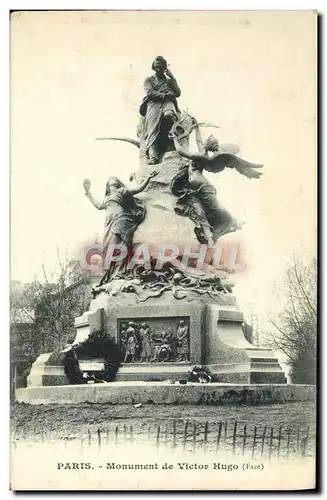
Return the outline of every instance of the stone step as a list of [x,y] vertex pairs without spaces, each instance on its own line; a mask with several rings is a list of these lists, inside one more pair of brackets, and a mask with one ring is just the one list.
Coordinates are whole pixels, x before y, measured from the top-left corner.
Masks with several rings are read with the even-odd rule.
[[263,371],[264,372],[270,371],[271,372],[283,372],[283,371],[280,365],[275,363],[252,363],[251,361],[250,367],[250,371],[255,372]]
[[277,358],[272,358],[274,357],[268,358],[257,358],[251,357],[251,363],[273,363],[278,364],[279,362]]
[[277,384],[287,384],[287,380],[283,372],[277,372],[265,371],[267,372],[261,371],[257,372],[255,371],[251,371],[250,374],[250,383],[253,384],[266,384],[270,385]]
[[245,348],[246,353],[251,359],[255,358],[264,359],[270,358],[268,359],[278,359],[274,354],[271,349],[253,348]]

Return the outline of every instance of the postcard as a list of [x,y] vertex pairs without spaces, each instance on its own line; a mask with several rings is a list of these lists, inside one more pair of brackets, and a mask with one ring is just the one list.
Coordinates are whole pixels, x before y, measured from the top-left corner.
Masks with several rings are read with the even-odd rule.
[[317,13],[313,11],[104,11],[25,11],[11,13],[11,110],[11,262],[10,365],[11,423],[10,488],[15,491],[42,490],[81,490],[186,491],[313,490],[316,486],[317,228]]

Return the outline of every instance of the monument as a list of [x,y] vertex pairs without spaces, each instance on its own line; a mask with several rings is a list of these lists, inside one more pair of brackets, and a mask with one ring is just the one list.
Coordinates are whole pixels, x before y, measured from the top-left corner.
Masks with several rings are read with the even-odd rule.
[[[206,177],[205,172],[217,174],[226,168],[230,168],[252,180],[260,179],[262,165],[252,164],[236,155],[239,149],[232,145],[221,145],[213,135],[203,140],[201,130],[206,125],[179,109],[178,102],[181,92],[176,78],[168,68],[165,59],[159,56],[152,63],[153,75],[144,80],[145,96],[140,107],[140,120],[137,129],[137,138],[111,137],[106,139],[124,141],[139,149],[139,165],[133,176],[134,184],[128,188],[117,177],[111,177],[105,185],[105,199],[98,201],[91,191],[91,181],[84,179],[85,196],[95,208],[104,213],[103,257],[104,269],[100,283],[93,288],[93,298],[89,310],[75,320],[76,338],[71,348],[76,354],[81,373],[100,373],[105,359],[78,359],[78,347],[90,337],[94,331],[101,331],[115,342],[121,353],[121,363],[116,375],[116,381],[154,381],[187,379],[188,372],[194,365],[206,367],[212,373],[214,381],[222,383],[247,384],[287,383],[284,374],[275,355],[270,349],[257,348],[244,338],[244,315],[238,306],[228,271],[219,268],[216,252],[222,237],[242,228],[233,216],[221,205],[215,188]],[[42,355],[33,366],[27,385],[57,385],[70,383],[62,366],[49,364],[49,355]],[[191,153],[189,145],[193,133],[198,150]]]

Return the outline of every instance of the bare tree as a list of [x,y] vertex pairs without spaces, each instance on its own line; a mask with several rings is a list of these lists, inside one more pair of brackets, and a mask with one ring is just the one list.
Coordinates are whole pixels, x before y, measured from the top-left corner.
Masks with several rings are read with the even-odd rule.
[[74,319],[88,309],[91,298],[91,289],[88,280],[77,262],[69,260],[66,255],[63,259],[58,250],[56,271],[49,273],[44,267],[42,279],[35,279],[30,283],[21,284],[13,283],[11,289],[11,362],[19,364],[25,368],[33,362],[40,353],[50,352],[55,349],[61,348],[69,341],[73,339],[75,333],[74,324]]
[[37,305],[35,311],[35,320],[39,328],[43,328],[42,329],[47,338],[47,343],[49,347],[61,347],[66,343],[74,331],[74,318],[82,314],[88,307],[91,296],[91,292],[88,283],[88,278],[83,273],[77,261],[71,261],[66,258],[62,259],[58,253],[57,258],[58,266],[55,272],[49,273],[43,267],[43,282],[35,282],[35,286],[34,291],[37,298]]
[[283,292],[286,304],[282,311],[275,318],[271,314],[267,314],[272,328],[269,332],[269,342],[271,346],[285,353],[289,360],[291,367],[291,374],[292,382],[297,383],[315,383],[316,377],[316,351],[317,329],[317,263],[315,258],[309,264],[305,264],[298,258],[294,256],[291,264],[287,270]]

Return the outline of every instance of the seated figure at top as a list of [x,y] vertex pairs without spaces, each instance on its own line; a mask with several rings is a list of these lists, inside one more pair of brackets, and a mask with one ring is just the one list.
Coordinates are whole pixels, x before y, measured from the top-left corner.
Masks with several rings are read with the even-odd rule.
[[179,119],[180,113],[177,102],[177,98],[182,94],[176,80],[172,73],[167,67],[167,61],[159,55],[154,61],[152,65],[155,74],[145,79],[144,88],[146,94],[140,107],[140,114],[144,117],[142,134],[145,145],[146,155],[149,160],[148,164],[152,165],[158,163],[161,154],[165,152],[165,148],[168,142],[168,134],[173,124]]

